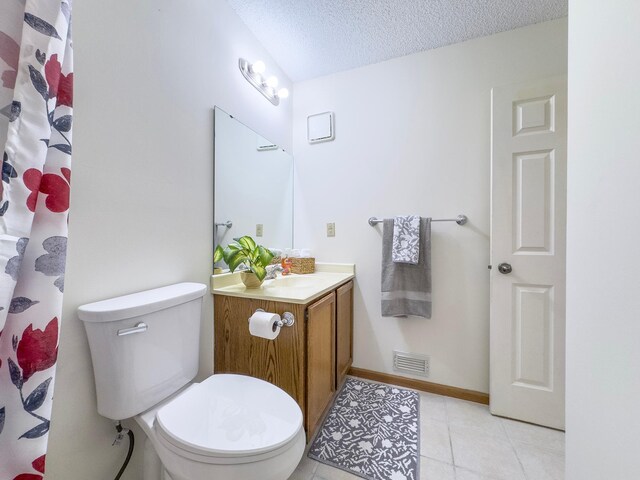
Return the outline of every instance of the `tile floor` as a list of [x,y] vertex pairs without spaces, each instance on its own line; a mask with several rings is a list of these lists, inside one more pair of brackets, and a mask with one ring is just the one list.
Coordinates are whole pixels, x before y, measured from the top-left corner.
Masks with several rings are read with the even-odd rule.
[[[554,430],[492,416],[487,406],[456,399],[421,392],[421,417],[420,480],[564,480],[564,433]],[[357,480],[361,478],[307,458],[306,454],[289,480]]]

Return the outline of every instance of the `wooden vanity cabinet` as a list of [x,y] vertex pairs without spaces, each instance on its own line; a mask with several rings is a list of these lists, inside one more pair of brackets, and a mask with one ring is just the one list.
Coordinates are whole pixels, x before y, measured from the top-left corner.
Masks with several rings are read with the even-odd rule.
[[352,364],[353,358],[353,281],[351,281],[336,290],[336,378],[336,389],[340,387],[345,379],[347,373]]
[[333,292],[310,305],[307,310],[307,360],[306,371],[307,391],[305,425],[307,432],[314,432],[326,408],[331,401],[336,390],[336,372],[335,368],[336,362],[335,348],[336,342],[336,294]]
[[[353,281],[350,281],[306,305],[253,299],[214,294],[214,373],[235,373],[248,375],[265,380],[283,389],[297,401],[304,415],[304,426],[309,440],[313,436],[352,362]],[[259,308],[282,315],[286,310],[294,314],[296,321],[292,327],[283,327],[278,337],[273,341],[249,335],[248,318]]]
[[[220,295],[214,295],[214,372],[243,374],[262,379],[280,387],[296,400],[304,411],[306,386],[305,371],[306,360],[305,305],[251,299]],[[248,320],[258,308],[281,315],[287,311],[294,314],[296,321],[292,327],[284,327],[275,341],[249,335]]]

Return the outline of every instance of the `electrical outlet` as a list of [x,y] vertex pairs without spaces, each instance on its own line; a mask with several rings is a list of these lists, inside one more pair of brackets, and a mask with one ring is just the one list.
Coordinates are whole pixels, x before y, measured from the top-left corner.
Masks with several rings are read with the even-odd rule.
[[263,235],[263,224],[257,224],[256,227],[256,237],[262,237]]
[[327,223],[327,237],[335,237],[335,223]]

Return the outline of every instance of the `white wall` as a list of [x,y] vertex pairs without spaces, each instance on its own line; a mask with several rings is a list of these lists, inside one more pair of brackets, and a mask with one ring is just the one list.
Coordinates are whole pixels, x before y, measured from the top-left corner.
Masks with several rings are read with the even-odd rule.
[[[296,84],[294,99],[294,153],[296,170],[294,236],[296,247],[312,247],[320,260],[357,263],[357,286],[355,294],[354,366],[392,373],[392,349],[431,355],[431,382],[488,392],[489,360],[489,284],[488,280],[489,240],[490,90],[494,86],[566,73],[566,18],[396,59]],[[433,315],[430,320],[419,318],[395,319],[380,316],[380,280],[381,230],[367,225],[369,216],[387,217],[412,213],[439,218],[467,214],[471,222],[462,228],[454,223],[433,224]],[[336,141],[309,146],[306,140],[306,116],[328,110],[336,112]],[[336,238],[326,238],[326,222],[336,222]]]
[[567,349],[567,476],[567,480],[634,480],[640,477],[640,460],[638,442],[640,438],[640,310],[639,281],[640,253],[637,242],[640,237],[640,134],[640,4],[635,0],[600,1],[596,0],[571,0],[569,7],[569,86],[568,178]]
[[[74,3],[75,103],[73,177],[65,299],[51,435],[47,460],[47,480],[97,480],[114,478],[126,453],[126,441],[120,448],[111,447],[114,431],[111,422],[97,415],[92,368],[84,330],[75,313],[79,304],[181,281],[207,282],[211,273],[213,217],[212,159],[213,151],[213,106],[218,105],[247,125],[286,148],[291,150],[291,102],[275,108],[244,80],[237,66],[238,57],[262,58],[287,87],[290,83],[223,0],[140,0],[129,2],[85,0]],[[212,301],[207,295],[204,307],[200,375],[205,375],[212,371]],[[141,479],[141,442],[125,479]]]

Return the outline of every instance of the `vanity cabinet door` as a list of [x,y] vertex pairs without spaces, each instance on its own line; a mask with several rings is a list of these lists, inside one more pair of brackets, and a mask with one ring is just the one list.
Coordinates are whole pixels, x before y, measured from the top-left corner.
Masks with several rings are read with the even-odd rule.
[[342,384],[348,371],[352,364],[353,354],[353,281],[350,282],[337,289],[336,294],[336,359],[336,390]]
[[335,392],[335,343],[336,295],[334,291],[307,307],[307,316],[307,395],[306,426],[308,438],[312,436],[316,429],[324,411],[332,399]]

